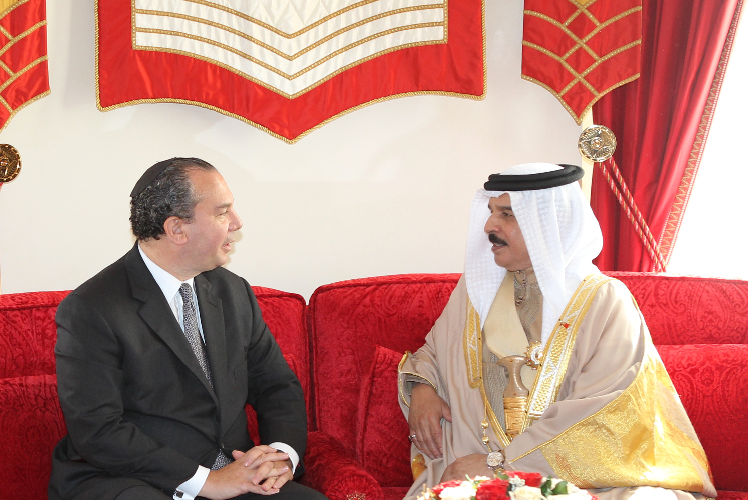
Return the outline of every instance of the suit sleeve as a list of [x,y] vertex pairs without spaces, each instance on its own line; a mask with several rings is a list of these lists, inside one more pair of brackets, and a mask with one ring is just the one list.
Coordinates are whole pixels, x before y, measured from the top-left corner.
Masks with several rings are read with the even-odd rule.
[[133,424],[124,420],[122,395],[125,377],[121,367],[121,347],[110,326],[98,311],[83,298],[74,292],[61,303],[57,311],[58,337],[55,349],[57,368],[59,398],[72,444],[81,459],[115,477],[134,477],[166,491],[173,490],[180,484],[194,475],[200,464],[143,432]]
[[301,458],[295,473],[296,477],[304,472],[303,457],[305,452],[307,439],[307,428],[306,407],[303,393],[299,380],[286,362],[276,341],[263,319],[257,300],[248,283],[245,282],[250,301],[252,317],[252,340],[247,353],[248,381],[248,403],[256,410],[260,435],[262,444],[282,442],[291,446]]

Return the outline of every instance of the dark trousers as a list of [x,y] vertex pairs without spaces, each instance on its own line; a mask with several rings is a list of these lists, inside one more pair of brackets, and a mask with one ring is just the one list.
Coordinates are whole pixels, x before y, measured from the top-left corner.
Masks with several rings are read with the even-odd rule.
[[[157,489],[143,482],[132,479],[126,479],[128,484],[122,492],[113,499],[116,500],[171,500],[172,496],[168,495]],[[281,487],[280,491],[276,494],[270,495],[273,500],[328,500],[322,493],[302,485],[294,481],[290,481]],[[269,500],[268,496],[251,493],[249,493],[236,497],[236,500],[258,500],[262,498]],[[88,498],[92,496],[93,491],[88,491],[81,498]],[[117,479],[111,478],[101,482],[119,481]],[[203,500],[203,497],[197,497],[198,499]],[[92,488],[95,490],[99,488]]]

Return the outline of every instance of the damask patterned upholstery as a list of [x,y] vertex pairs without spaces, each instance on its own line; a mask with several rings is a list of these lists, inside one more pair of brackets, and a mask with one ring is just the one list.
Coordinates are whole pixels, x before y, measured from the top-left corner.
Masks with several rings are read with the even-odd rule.
[[0,295],[0,378],[6,378],[55,373],[54,346],[56,339],[56,328],[54,318],[58,304],[69,292],[30,292],[32,293],[8,294]]
[[625,283],[635,298],[646,320],[655,345],[667,344],[676,345],[699,344],[748,344],[748,281],[693,277],[657,276],[650,273],[618,272],[606,272],[609,276],[614,277]]
[[3,478],[0,496],[5,499],[19,499],[42,500],[47,498],[47,486],[50,478],[52,449],[66,432],[64,421],[57,397],[56,375],[35,375],[22,377],[0,379],[0,450],[0,470]]

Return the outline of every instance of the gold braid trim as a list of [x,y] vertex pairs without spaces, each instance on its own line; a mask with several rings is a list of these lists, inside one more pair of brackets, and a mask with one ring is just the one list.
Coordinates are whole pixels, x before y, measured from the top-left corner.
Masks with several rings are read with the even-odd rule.
[[586,277],[578,287],[555,326],[544,348],[541,365],[529,395],[528,402],[527,416],[523,430],[529,426],[531,420],[537,420],[556,399],[561,385],[564,379],[575,343],[578,331],[600,287],[614,279],[600,274],[593,274]]
[[[305,47],[294,54],[288,54],[277,48],[239,30],[205,19],[178,13],[138,9],[133,12],[137,14],[166,17],[178,19],[208,25],[231,33],[265,49],[287,60],[292,61],[332,39],[351,30],[380,19],[406,12],[426,10],[443,9],[445,4],[417,6],[396,9],[375,15],[344,27],[332,33]],[[137,28],[138,32],[162,33],[167,34],[182,35],[182,32],[144,28]],[[414,27],[433,26],[442,25],[443,22],[434,22],[425,24],[408,25]],[[195,38],[215,45],[221,45],[203,38]],[[238,51],[236,52],[244,57],[249,58],[246,53]],[[438,43],[436,41],[418,42],[425,44]],[[169,52],[174,49],[157,48],[160,50]],[[183,35],[191,38],[195,35],[185,34]],[[389,30],[381,33],[386,34],[394,31]],[[349,45],[346,49],[354,46]]]
[[[0,0],[0,18],[4,17],[8,14],[13,10],[23,4],[27,3],[30,0]],[[10,36],[7,38],[11,38]]]
[[409,404],[405,398],[403,385],[402,382],[402,375],[409,375],[420,378],[426,383],[430,385],[438,393],[438,389],[434,383],[425,377],[419,374],[407,371],[403,371],[403,367],[408,358],[413,355],[410,351],[406,351],[398,365],[398,382],[399,394],[400,398],[405,405],[409,408]]
[[[424,28],[439,27],[444,23],[433,22],[398,27],[374,34],[346,46],[316,61],[308,66],[293,74],[289,74],[246,53],[231,46],[202,37],[182,32],[144,28],[136,28],[135,33],[151,33],[191,39],[214,46],[235,54],[274,73],[287,80],[292,80],[310,71],[331,59],[369,41],[398,32]],[[135,45],[134,50],[148,51],[169,53],[182,55],[207,62],[232,72],[287,98],[292,99],[304,94],[344,71],[385,54],[401,50],[405,48],[446,43],[446,38],[427,42],[415,42],[403,44],[380,51],[360,59],[339,69],[299,91],[293,94],[288,94],[267,83],[231,66],[211,58],[183,50],[149,46]]]
[[473,306],[468,296],[467,301],[466,322],[463,337],[463,346],[467,371],[468,382],[471,388],[475,389],[479,389],[485,410],[485,416],[498,439],[502,447],[506,447],[511,441],[505,432],[492,408],[486,391],[483,383],[482,350],[483,343],[480,322],[480,316]]

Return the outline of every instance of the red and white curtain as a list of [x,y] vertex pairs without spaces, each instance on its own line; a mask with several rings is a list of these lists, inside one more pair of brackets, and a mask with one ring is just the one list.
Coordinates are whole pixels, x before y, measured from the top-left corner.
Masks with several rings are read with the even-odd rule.
[[390,98],[427,93],[482,98],[485,92],[483,0],[358,0],[308,1],[270,0],[98,0],[97,5],[97,83],[99,108],[103,111],[130,104],[157,102],[179,102],[206,107],[248,122],[288,142],[294,142],[313,129],[334,118],[362,106]]
[[602,270],[643,271],[662,271],[669,260],[697,171],[729,55],[743,0],[643,0],[642,70],[640,79],[603,97],[594,107],[595,122],[609,127],[617,136],[618,146],[613,158],[605,163],[607,167],[617,166],[652,235],[649,241],[633,223],[625,203],[619,203],[605,176],[597,173],[593,179],[591,205],[602,226],[605,245],[596,263]]
[[0,3],[0,8],[6,8],[0,15],[0,130],[4,129],[15,114],[23,107],[50,93],[47,60],[47,28],[45,0],[29,0],[7,1]]

